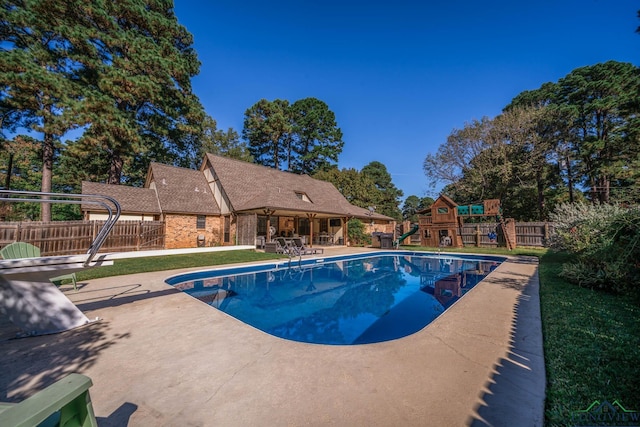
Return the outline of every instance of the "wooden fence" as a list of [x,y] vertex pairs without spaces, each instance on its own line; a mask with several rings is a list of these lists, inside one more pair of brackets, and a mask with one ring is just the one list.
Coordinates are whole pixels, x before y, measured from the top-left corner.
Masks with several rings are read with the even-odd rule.
[[[479,223],[477,224],[464,224],[461,230],[461,234],[464,246],[490,247],[503,246],[507,246],[499,223]],[[554,224],[547,222],[516,222],[515,226],[516,230],[516,247],[547,247],[549,238],[555,231]],[[492,242],[488,235],[491,231],[495,231],[497,235],[496,241]]]
[[[29,243],[39,247],[43,256],[69,255],[86,253],[91,243],[103,225],[105,221],[55,221],[53,222],[0,222],[0,248],[10,243],[18,241]],[[118,221],[101,247],[100,252],[119,252],[164,249],[165,237],[165,223],[161,221]]]

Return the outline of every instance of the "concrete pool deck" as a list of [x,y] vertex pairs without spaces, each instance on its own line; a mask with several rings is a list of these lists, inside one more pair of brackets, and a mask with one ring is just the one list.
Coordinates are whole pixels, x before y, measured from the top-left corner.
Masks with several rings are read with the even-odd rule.
[[[90,318],[101,317],[100,321],[61,334],[0,341],[0,401],[20,401],[74,371],[90,376],[94,384],[90,391],[99,426],[296,426],[300,425],[435,426],[543,426],[544,417],[545,377],[538,289],[538,259],[514,255],[428,327],[408,337],[388,342],[355,346],[324,346],[287,341],[265,334],[166,285],[163,279],[176,273],[203,269],[185,269],[98,279],[83,283],[78,292],[64,292]],[[325,256],[355,251],[343,248],[325,250]],[[11,328],[0,322],[5,334]]]

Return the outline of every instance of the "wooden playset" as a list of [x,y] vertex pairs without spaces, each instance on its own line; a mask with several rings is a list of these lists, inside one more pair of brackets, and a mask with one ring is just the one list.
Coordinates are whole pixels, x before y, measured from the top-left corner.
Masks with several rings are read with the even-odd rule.
[[460,233],[465,217],[495,217],[502,228],[507,246],[511,251],[515,246],[515,239],[512,232],[508,232],[504,220],[501,215],[501,204],[499,199],[492,199],[484,200],[482,204],[464,205],[458,205],[451,198],[441,195],[429,208],[419,213],[419,222],[421,245],[431,247],[463,247],[463,242]]

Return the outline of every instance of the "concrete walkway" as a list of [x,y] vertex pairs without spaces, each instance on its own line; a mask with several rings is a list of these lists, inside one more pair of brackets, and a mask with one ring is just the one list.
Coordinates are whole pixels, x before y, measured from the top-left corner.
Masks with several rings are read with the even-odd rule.
[[[542,426],[545,384],[538,288],[537,258],[512,257],[434,322],[411,336],[388,342],[355,346],[327,346],[293,342],[270,336],[165,285],[164,278],[186,270],[157,272],[100,279],[84,284],[77,293],[72,290],[66,294],[89,316],[103,319],[84,327],[55,335],[0,341],[0,401],[20,401],[73,371],[91,376],[94,384],[90,391],[100,426],[324,426],[328,425],[407,426]],[[0,322],[5,332],[11,328]]]

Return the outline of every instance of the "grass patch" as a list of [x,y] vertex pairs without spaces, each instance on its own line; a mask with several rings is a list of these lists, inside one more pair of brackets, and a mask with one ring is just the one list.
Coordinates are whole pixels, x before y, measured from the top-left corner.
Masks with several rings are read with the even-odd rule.
[[547,384],[545,412],[546,426],[574,426],[570,415],[575,411],[585,409],[595,400],[612,402],[617,399],[626,409],[640,411],[640,307],[632,297],[607,293],[578,287],[568,283],[558,276],[563,264],[569,260],[568,256],[550,252],[542,256],[539,272],[541,286],[540,292]]
[[114,265],[97,268],[88,269],[77,273],[77,277],[79,281],[114,276],[157,271],[196,267],[202,267],[278,259],[284,257],[280,254],[257,252],[253,250],[235,250],[231,251],[226,251],[202,253],[124,259],[114,261]]
[[503,247],[501,248],[483,248],[473,247],[453,248],[449,247],[443,248],[429,247],[404,245],[400,247],[402,250],[438,252],[446,253],[451,252],[477,254],[513,255],[523,255],[540,257],[546,253],[547,253],[547,249],[535,248],[517,248],[510,251]]

